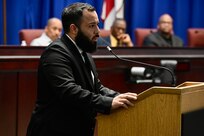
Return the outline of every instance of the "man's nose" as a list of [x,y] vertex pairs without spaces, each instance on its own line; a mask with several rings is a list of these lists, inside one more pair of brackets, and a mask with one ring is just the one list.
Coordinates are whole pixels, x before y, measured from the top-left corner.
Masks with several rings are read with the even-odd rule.
[[96,28],[95,32],[96,34],[100,34],[100,29],[97,25]]
[[124,32],[124,30],[122,29],[120,29],[118,30],[120,34],[123,34]]
[[61,34],[61,31],[60,30],[56,30],[56,34],[59,35]]

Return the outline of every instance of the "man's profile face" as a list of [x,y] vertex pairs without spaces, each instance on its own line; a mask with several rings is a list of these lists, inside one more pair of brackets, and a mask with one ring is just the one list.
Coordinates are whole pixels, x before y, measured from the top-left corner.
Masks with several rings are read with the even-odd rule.
[[78,33],[75,39],[75,40],[77,44],[83,51],[91,53],[95,51],[96,51],[97,47],[97,40],[99,36],[99,32],[100,32],[98,25],[99,21],[98,22],[98,17],[95,11],[87,11],[86,8],[83,12],[83,17],[82,15],[81,21],[80,28],[78,28]]
[[55,19],[53,20],[46,26],[45,31],[45,32],[52,41],[53,41],[60,37],[62,30],[62,25],[61,21],[56,19],[55,21]]

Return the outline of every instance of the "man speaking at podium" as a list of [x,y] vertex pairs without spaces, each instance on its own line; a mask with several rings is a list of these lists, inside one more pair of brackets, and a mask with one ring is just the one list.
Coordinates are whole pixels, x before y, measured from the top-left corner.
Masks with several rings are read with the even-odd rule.
[[74,3],[64,9],[62,13],[62,23],[65,34],[59,39],[50,44],[43,53],[40,60],[38,71],[38,90],[35,110],[33,112],[27,131],[27,136],[93,136],[95,124],[95,118],[97,113],[108,114],[113,110],[122,107],[127,108],[134,105],[131,101],[137,99],[137,94],[133,93],[127,93],[121,94],[105,87],[101,84],[98,78],[95,65],[92,58],[88,53],[94,52],[97,48],[96,44],[100,31],[98,26],[99,20],[95,10],[91,5],[84,3]]

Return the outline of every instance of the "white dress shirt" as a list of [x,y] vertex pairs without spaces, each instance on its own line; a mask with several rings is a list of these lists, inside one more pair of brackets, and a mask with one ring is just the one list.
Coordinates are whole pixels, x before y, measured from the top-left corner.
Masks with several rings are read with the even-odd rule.
[[43,34],[39,37],[31,41],[30,46],[47,46],[53,41],[46,35],[45,31],[44,33],[41,33]]

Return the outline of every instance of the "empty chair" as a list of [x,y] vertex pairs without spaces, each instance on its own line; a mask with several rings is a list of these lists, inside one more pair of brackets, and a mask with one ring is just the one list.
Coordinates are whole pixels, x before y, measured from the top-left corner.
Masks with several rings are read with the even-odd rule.
[[204,28],[189,28],[187,31],[188,42],[187,43],[188,47],[204,47]]
[[136,28],[134,31],[135,37],[136,42],[135,40],[135,42],[137,47],[141,47],[143,43],[144,38],[148,35],[153,32],[156,32],[158,30],[154,28]]
[[26,43],[29,47],[31,42],[31,41],[36,38],[40,36],[41,36],[41,35],[44,31],[44,29],[23,29],[19,31],[19,39],[21,44],[21,41],[26,41]]

